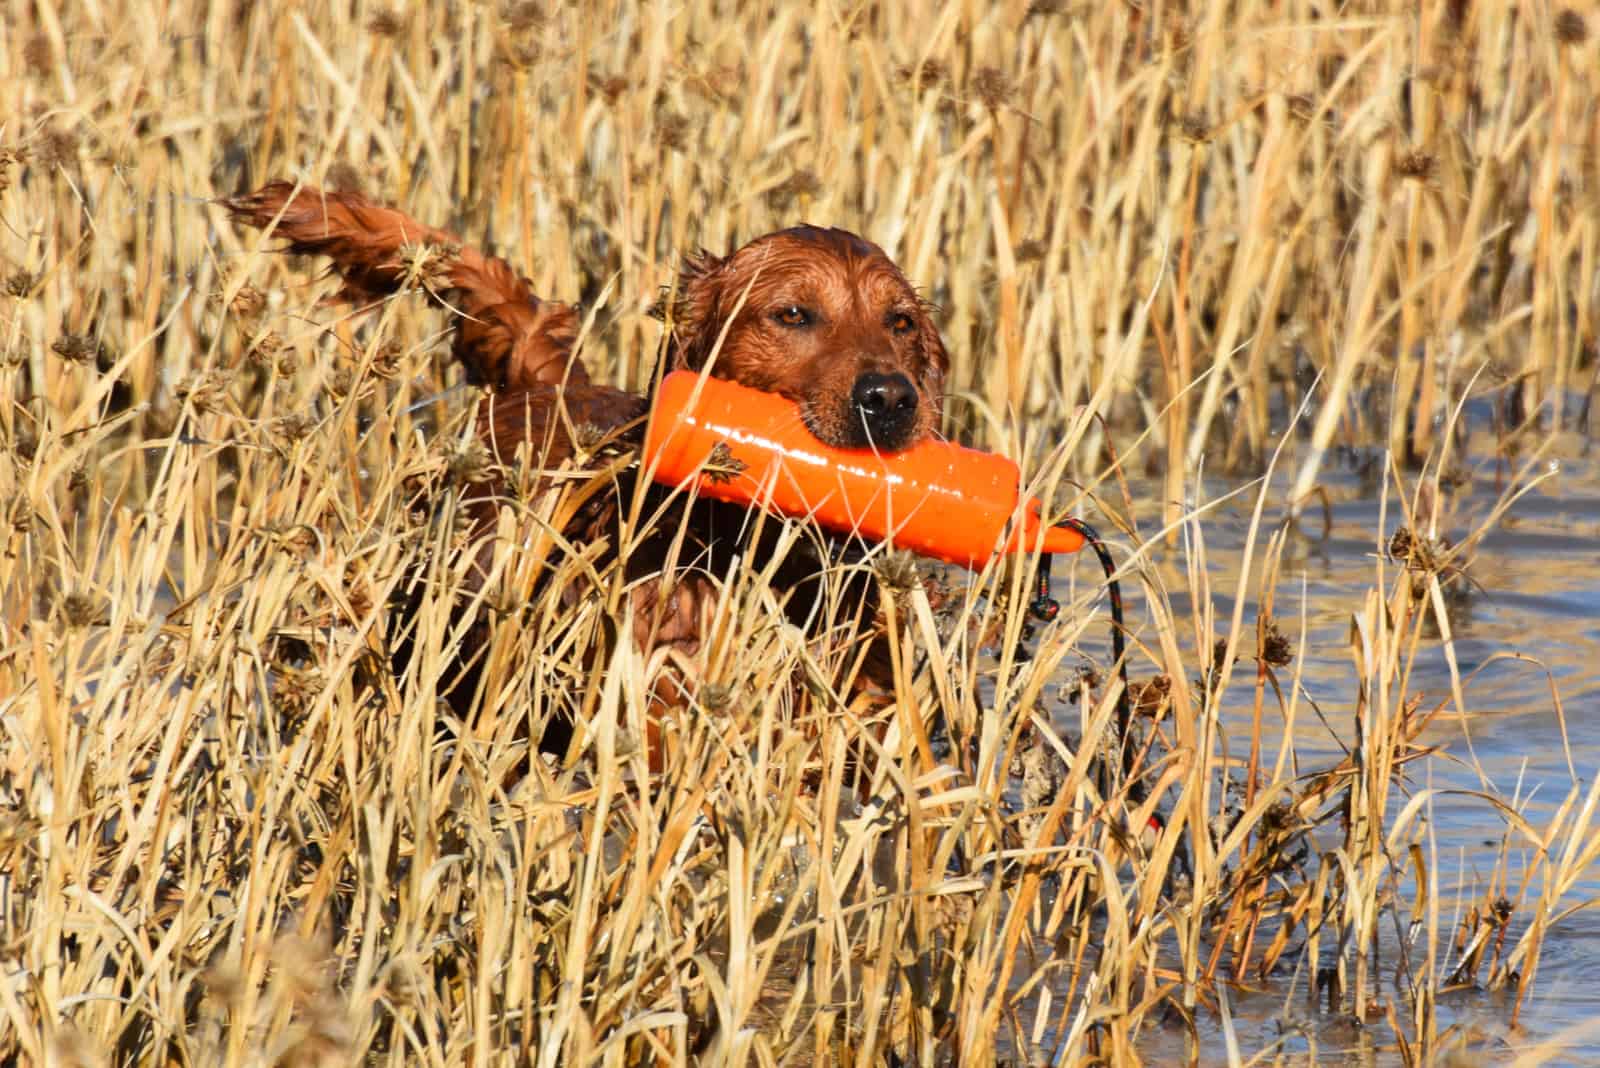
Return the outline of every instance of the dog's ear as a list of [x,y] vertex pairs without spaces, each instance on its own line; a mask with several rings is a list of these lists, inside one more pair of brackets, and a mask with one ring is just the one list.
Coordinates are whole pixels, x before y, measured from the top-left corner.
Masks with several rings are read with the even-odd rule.
[[716,343],[721,324],[722,298],[727,261],[702,249],[686,257],[679,272],[668,318],[669,340],[669,367],[674,370],[683,369],[698,370],[704,365]]

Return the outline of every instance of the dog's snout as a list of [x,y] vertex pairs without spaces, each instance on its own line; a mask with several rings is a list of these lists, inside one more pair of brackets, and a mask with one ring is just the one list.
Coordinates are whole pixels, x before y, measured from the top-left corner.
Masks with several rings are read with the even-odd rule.
[[905,443],[916,421],[918,394],[913,382],[905,374],[869,372],[858,377],[852,390],[852,403],[873,444],[895,449]]

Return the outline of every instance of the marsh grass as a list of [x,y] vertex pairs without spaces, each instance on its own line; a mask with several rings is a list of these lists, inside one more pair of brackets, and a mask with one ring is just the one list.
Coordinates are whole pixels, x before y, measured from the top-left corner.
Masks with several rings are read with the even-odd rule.
[[[1488,4],[969,4],[725,10],[717,5],[142,6],[16,2],[5,11],[0,240],[0,543],[0,1058],[35,1063],[988,1063],[1134,1063],[1151,1033],[1229,1021],[1229,991],[1262,990],[1371,1025],[1404,1063],[1425,1064],[1468,1043],[1439,1001],[1466,984],[1513,991],[1513,1015],[1537,978],[1541,946],[1600,852],[1592,767],[1543,818],[1483,782],[1482,805],[1505,829],[1484,885],[1446,897],[1426,784],[1429,724],[1473,712],[1472,677],[1456,668],[1447,602],[1482,531],[1537,477],[1543,448],[1587,419],[1595,366],[1594,44],[1582,14]],[[878,554],[864,563],[888,586],[897,685],[888,709],[850,698],[856,650],[776,623],[776,592],[748,568],[726,576],[713,639],[691,664],[662,664],[616,638],[621,576],[599,575],[605,595],[564,606],[557,594],[592,558],[556,544],[564,500],[513,494],[478,614],[516,621],[478,648],[450,611],[465,559],[459,488],[497,462],[522,486],[532,458],[483,455],[441,337],[447,323],[414,292],[365,310],[320,306],[317,271],[228,226],[208,200],[285,174],[366,191],[510,256],[544,293],[587,302],[587,357],[598,378],[641,389],[652,374],[659,327],[646,313],[685,250],[725,246],[799,217],[854,228],[882,243],[938,304],[954,357],[952,432],[1027,459],[1045,497],[1112,530],[1124,582],[1135,589],[1136,776],[1101,797],[1093,757],[1111,748],[1117,694],[1092,565],[1075,564],[1061,620],[1025,638],[1026,566],[953,576]],[[1281,608],[1286,546],[1315,523],[1324,456],[1350,446],[1388,448],[1370,587],[1349,597],[1348,688],[1320,708],[1303,689],[1307,617]],[[1452,422],[1468,395],[1493,399],[1508,490],[1455,547],[1442,540],[1444,484],[1463,463]],[[1239,589],[1214,590],[1200,474],[1224,471],[1255,504]],[[467,724],[439,713],[442,666],[466,654],[483,658],[482,716]],[[651,775],[643,708],[664,672],[695,682]],[[416,658],[403,678],[388,670],[389,606],[420,581]],[[565,764],[529,759],[525,739],[559,713],[586,725]],[[1298,725],[1337,719],[1342,758],[1302,758]],[[1443,653],[1454,685],[1443,699],[1411,685],[1419,657]],[[574,492],[607,487],[615,459],[598,450],[570,473]],[[1155,526],[1128,487],[1148,473],[1163,487]]]

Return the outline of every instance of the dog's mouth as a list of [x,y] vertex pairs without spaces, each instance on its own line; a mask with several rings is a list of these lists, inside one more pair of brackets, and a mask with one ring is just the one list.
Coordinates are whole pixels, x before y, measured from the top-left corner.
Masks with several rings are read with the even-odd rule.
[[802,420],[807,429],[824,444],[832,448],[897,452],[915,445],[920,437],[920,420],[914,412],[905,415],[889,416],[865,411],[855,404],[831,405],[826,409],[808,401],[801,405]]

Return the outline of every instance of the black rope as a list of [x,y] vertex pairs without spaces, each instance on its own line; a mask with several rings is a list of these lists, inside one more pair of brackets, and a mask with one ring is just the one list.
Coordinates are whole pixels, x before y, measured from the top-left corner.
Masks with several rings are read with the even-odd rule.
[[[1125,651],[1125,633],[1123,603],[1119,582],[1115,577],[1116,567],[1105,544],[1089,525],[1074,517],[1057,522],[1056,526],[1072,530],[1080,535],[1094,551],[1102,566],[1106,578],[1112,619],[1112,653],[1122,684],[1118,705],[1118,746],[1121,753],[1122,775],[1126,777],[1131,775],[1132,752],[1129,743],[1131,720],[1131,699]],[[1051,596],[1050,583],[1051,556],[1047,554],[1040,558],[1036,581],[1035,598],[1029,607],[1034,616],[1045,623],[1055,619],[1060,610],[1060,604]]]

